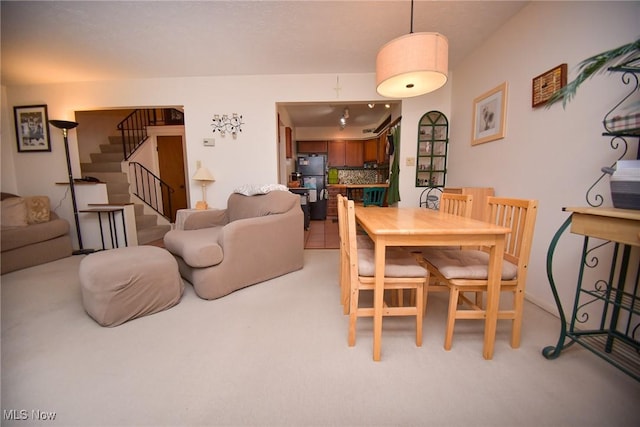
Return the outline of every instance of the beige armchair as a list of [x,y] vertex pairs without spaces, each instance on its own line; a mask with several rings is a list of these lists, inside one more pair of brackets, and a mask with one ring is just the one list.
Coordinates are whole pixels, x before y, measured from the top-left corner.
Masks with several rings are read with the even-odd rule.
[[304,234],[304,220],[299,196],[287,191],[272,191],[266,194],[247,196],[235,193],[229,197],[226,209],[213,209],[192,214],[185,221],[183,230],[172,230],[164,236],[164,245],[177,259],[181,276],[193,285],[198,296],[204,299],[216,299],[236,290],[303,268]]

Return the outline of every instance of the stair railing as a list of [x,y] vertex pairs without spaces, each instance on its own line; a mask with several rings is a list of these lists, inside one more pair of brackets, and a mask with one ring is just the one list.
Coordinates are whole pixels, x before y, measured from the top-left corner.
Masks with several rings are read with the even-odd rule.
[[172,195],[175,191],[170,185],[163,181],[151,171],[141,164],[137,162],[129,162],[129,179],[132,193],[155,211],[171,222],[172,211]]
[[136,109],[118,124],[117,129],[121,132],[122,139],[124,159],[128,160],[133,153],[148,139],[147,126],[170,125],[180,125],[184,124],[184,113],[174,108],[165,108],[163,109]]
[[153,109],[136,109],[119,123],[117,127],[121,134],[123,147],[124,159],[127,160],[139,146],[141,146],[148,137],[147,132],[147,126],[153,125],[157,122],[156,111]]

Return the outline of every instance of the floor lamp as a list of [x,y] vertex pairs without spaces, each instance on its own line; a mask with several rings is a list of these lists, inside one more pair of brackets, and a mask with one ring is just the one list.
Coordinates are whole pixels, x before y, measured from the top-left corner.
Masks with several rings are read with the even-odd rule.
[[67,163],[68,177],[71,194],[75,222],[78,242],[79,244],[79,250],[73,251],[74,256],[75,255],[87,254],[95,251],[92,249],[84,249],[82,239],[75,193],[74,181],[72,172],[68,139],[68,130],[77,127],[78,123],[69,121],[57,120],[49,120],[49,123],[53,126],[62,130],[65,148],[65,151]]

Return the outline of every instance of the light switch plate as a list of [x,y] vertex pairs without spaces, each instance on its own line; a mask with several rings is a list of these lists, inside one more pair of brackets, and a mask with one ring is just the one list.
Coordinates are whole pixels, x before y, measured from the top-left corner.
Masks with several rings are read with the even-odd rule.
[[406,160],[406,166],[415,166],[415,157],[407,157]]
[[213,138],[204,138],[203,140],[204,146],[210,147],[214,147],[215,145],[215,139]]

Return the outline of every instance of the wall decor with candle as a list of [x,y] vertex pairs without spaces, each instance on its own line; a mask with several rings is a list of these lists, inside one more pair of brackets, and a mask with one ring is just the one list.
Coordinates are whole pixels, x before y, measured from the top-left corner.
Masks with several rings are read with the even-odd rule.
[[243,131],[241,127],[244,123],[242,121],[242,115],[238,115],[237,113],[232,113],[230,117],[228,114],[219,115],[215,114],[212,120],[213,133],[218,131],[223,138],[227,132],[231,133],[232,137],[236,138],[238,133]]

